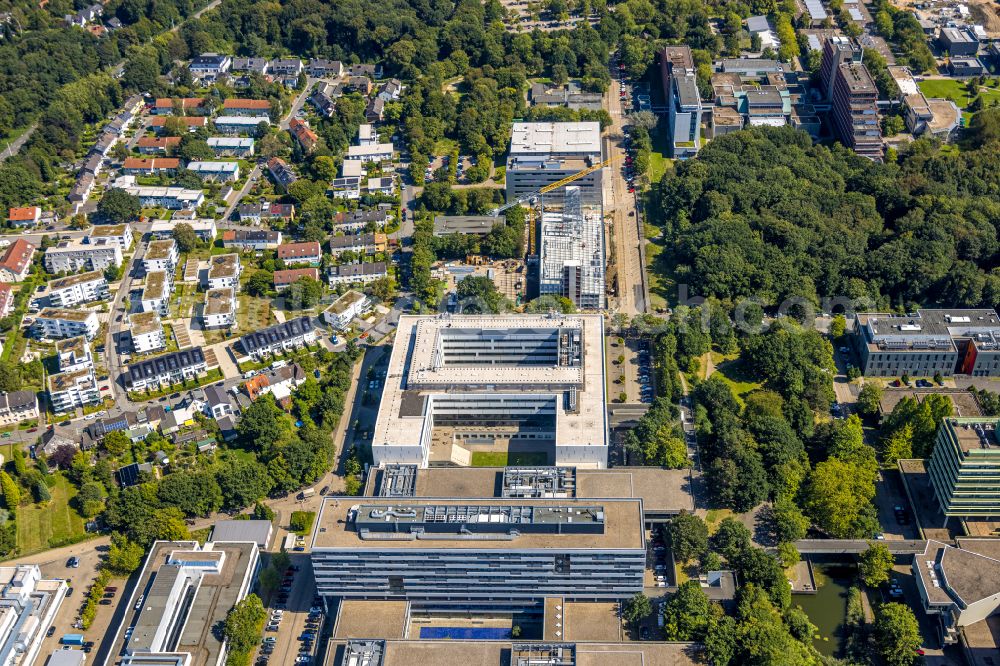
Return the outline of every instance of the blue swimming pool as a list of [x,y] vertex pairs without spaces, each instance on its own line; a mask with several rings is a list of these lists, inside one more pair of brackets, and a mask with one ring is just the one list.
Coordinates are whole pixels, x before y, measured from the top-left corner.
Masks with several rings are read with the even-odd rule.
[[465,640],[506,640],[512,638],[512,634],[510,628],[474,627],[420,627],[420,639],[442,639]]

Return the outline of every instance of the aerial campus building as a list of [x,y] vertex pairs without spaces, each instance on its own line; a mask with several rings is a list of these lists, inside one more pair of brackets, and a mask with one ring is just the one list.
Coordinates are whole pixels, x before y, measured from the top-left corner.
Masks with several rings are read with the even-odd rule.
[[602,315],[443,315],[433,316],[405,315],[400,318],[373,436],[372,451],[376,467],[392,463],[470,466],[478,453],[533,454],[542,463],[604,469],[607,465],[608,435],[604,373],[604,336]]
[[41,663],[38,656],[47,631],[54,621],[55,616],[65,597],[68,588],[66,580],[56,579],[43,579],[39,566],[34,563],[0,567],[0,663],[7,665],[30,666],[36,662]]
[[565,204],[562,210],[545,211],[542,215],[539,279],[539,293],[565,296],[581,309],[602,309],[605,305],[606,284],[605,279],[605,250],[604,225],[600,208],[583,208],[580,187],[568,185],[565,189]]
[[[529,195],[538,190],[600,163],[602,156],[600,123],[596,122],[541,122],[529,123],[519,122],[513,124],[509,156],[506,165],[506,195],[508,203]],[[580,189],[584,204],[602,205],[602,170],[598,169],[574,181]],[[562,196],[562,192],[557,192],[553,196]]]
[[952,516],[963,518],[988,519],[1000,515],[1000,441],[997,436],[1000,418],[971,417],[959,418],[945,418],[938,429],[934,448],[928,466],[928,472],[935,496],[946,519]]
[[867,376],[896,377],[906,375],[915,377],[941,375],[1000,376],[1000,318],[993,309],[925,309],[906,315],[867,313],[856,313],[853,341],[859,354],[862,373]]

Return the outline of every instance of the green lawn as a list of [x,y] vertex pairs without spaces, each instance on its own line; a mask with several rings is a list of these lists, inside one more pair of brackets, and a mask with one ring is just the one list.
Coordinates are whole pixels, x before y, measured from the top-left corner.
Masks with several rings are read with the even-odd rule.
[[538,452],[506,453],[508,452],[473,452],[472,457],[472,467],[479,467],[527,466],[545,465],[549,464],[547,454]]
[[649,164],[649,179],[652,184],[659,182],[665,174],[672,166],[670,160],[662,154],[657,152],[651,152]]
[[[945,98],[951,100],[963,110],[972,100],[964,82],[952,79],[930,79],[919,82],[918,87],[924,95],[930,98]],[[986,105],[995,100],[1000,100],[1000,88],[985,86],[979,90]],[[996,80],[989,83],[997,84]]]
[[744,374],[742,364],[739,359],[733,359],[720,362],[716,366],[716,371],[730,387],[738,401],[742,402],[742,398],[747,394],[761,387],[760,383],[755,382],[749,377]]
[[31,554],[81,539],[86,535],[84,528],[85,520],[69,503],[76,494],[76,488],[61,475],[56,475],[56,484],[49,490],[53,499],[43,504],[32,504],[18,509],[16,517],[18,555],[22,556]]

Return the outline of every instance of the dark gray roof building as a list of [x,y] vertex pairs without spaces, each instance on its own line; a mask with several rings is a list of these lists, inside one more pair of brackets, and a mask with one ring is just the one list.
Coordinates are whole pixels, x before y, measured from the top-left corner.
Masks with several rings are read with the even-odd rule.
[[246,353],[254,354],[297,339],[313,332],[315,328],[315,323],[311,317],[306,316],[287,321],[243,336],[240,340],[242,346]]
[[195,347],[136,362],[129,365],[128,374],[129,385],[143,384],[147,381],[163,375],[176,374],[187,368],[192,368],[205,363],[204,353],[200,347]]

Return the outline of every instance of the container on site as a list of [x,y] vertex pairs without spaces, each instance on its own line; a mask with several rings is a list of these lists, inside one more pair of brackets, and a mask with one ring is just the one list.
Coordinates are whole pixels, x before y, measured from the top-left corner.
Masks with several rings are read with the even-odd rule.
[[61,643],[65,645],[75,645],[80,646],[84,645],[85,640],[83,634],[64,634],[60,640]]

